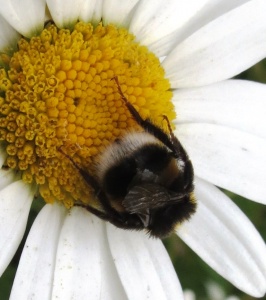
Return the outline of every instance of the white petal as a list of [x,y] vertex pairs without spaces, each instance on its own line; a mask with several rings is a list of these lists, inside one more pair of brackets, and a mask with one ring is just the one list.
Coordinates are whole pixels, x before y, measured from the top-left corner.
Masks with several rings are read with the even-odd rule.
[[64,217],[66,213],[66,209],[62,206],[57,204],[53,205],[47,204],[44,207],[38,215],[33,224],[27,239],[21,256],[20,261],[12,289],[10,299],[37,299],[41,296],[41,300],[50,299],[52,287],[54,272],[55,261],[58,239]]
[[266,85],[249,81],[239,80],[229,80],[208,86],[190,89],[179,89],[175,90],[173,100],[178,117],[178,123],[208,123],[217,124],[234,128],[259,136],[266,138]]
[[[172,43],[176,43],[174,37],[178,34],[177,31],[181,29],[188,21],[204,7],[209,0],[183,0],[179,1],[171,0],[166,1],[156,0],[141,0],[137,6],[130,24],[129,30],[134,33],[139,41],[144,45],[149,46],[161,39],[167,37],[168,41],[172,36]],[[163,53],[156,53],[159,54]]]
[[9,185],[0,191],[0,277],[8,265],[16,251],[21,241],[26,228],[27,221],[30,208],[33,198],[35,190],[33,187],[25,183],[21,180],[19,180]]
[[183,291],[170,258],[161,240],[157,239],[149,239],[145,238],[144,241],[146,245],[156,270],[160,278],[167,299],[172,299],[174,300],[179,299],[183,299]]
[[265,244],[251,222],[248,219],[231,200],[215,187],[201,180],[197,179],[195,183],[195,194],[198,201],[198,206],[197,211],[190,221],[185,223],[178,229],[177,234],[204,260],[215,270],[241,290],[255,297],[262,297],[266,290],[266,249]]
[[253,65],[265,57],[266,53],[266,19],[264,13],[266,9],[266,1],[258,0],[253,0],[229,12],[203,27],[176,47],[163,62],[162,64],[166,71],[166,75],[170,80],[172,88],[191,87],[205,85],[223,80],[232,77]]
[[45,10],[45,0],[34,0],[36,1],[28,0],[0,0],[0,13],[6,20],[9,24],[15,28],[18,32],[27,37],[30,37],[39,33],[42,29],[44,24]]
[[91,22],[95,24],[97,24],[101,21],[102,15],[102,5],[103,0],[83,0],[80,7],[81,7],[80,13],[79,16],[79,20],[86,22]]
[[[165,290],[168,286],[163,286],[164,281],[161,281],[161,275],[156,268],[159,262],[153,261],[153,254],[151,257],[151,243],[155,242],[154,240],[150,239],[142,232],[131,232],[119,229],[107,223],[107,231],[108,239],[112,255],[119,275],[127,295],[127,299],[168,299]],[[171,295],[172,298],[179,299],[183,299],[176,296],[178,295]],[[178,286],[175,291],[181,297]]]
[[150,44],[148,48],[159,56],[164,56],[168,54],[173,48],[176,45],[208,23],[236,7],[241,5],[251,0],[233,0],[229,1],[219,0],[204,0],[198,1],[191,0],[183,1],[178,1],[179,6],[176,12],[176,30],[160,39]]
[[119,25],[119,26],[128,27],[129,24],[135,9],[139,0],[129,0],[125,1],[115,0],[105,0],[103,3],[103,23],[106,24],[111,23]]
[[142,0],[138,5],[135,12],[130,25],[130,31],[134,33],[139,41],[146,45],[148,45],[167,35],[181,27],[196,13],[203,7],[207,0],[202,0],[198,1],[194,0],[188,1],[180,1],[170,0],[166,1],[156,0]]
[[101,237],[103,234],[103,229],[102,222],[97,218],[93,216],[84,209],[78,207],[74,207],[65,220],[59,240],[54,278],[54,287],[52,293],[52,299],[89,299],[100,299],[100,294],[102,281],[101,278],[101,250],[102,246]]
[[0,190],[1,190],[12,183],[13,182],[19,180],[20,175],[21,177],[20,173],[15,171],[16,170],[8,169],[0,169]]
[[178,137],[190,156],[195,170],[196,175],[216,185],[255,201],[266,204],[265,166],[266,168],[266,140],[238,130],[213,124],[208,124],[196,123],[194,124],[179,124],[177,130],[177,137]]
[[18,180],[19,179],[20,173],[15,171],[9,168],[2,168],[3,165],[6,159],[7,155],[4,145],[0,143],[0,190],[1,190],[13,182]]
[[58,1],[51,0],[47,0],[47,5],[49,9],[51,15],[57,27],[62,28],[73,27],[73,25],[78,19],[81,9],[82,11],[82,6],[85,0],[77,0],[74,2],[71,0],[56,0]]
[[1,27],[0,34],[0,46],[1,52],[5,52],[6,53],[14,51],[16,48],[17,40],[18,40],[20,36],[16,30],[1,16],[0,17],[0,29]]
[[[115,299],[118,300],[122,300],[127,299],[127,296],[123,287],[115,266],[110,250],[107,238],[106,230],[105,231],[104,230],[103,242],[104,244],[101,255],[102,259],[102,280],[101,295],[101,299],[107,300],[111,300]],[[105,223],[104,221],[104,228],[106,229],[106,221]]]

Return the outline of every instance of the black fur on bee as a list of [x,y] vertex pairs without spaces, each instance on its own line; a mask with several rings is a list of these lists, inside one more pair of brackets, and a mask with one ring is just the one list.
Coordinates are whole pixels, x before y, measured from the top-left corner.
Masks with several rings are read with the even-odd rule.
[[96,167],[96,173],[93,177],[89,171],[81,168],[69,157],[84,179],[94,190],[99,204],[97,208],[89,205],[83,206],[98,217],[111,223],[122,229],[146,230],[152,236],[162,238],[173,232],[177,225],[189,219],[196,210],[196,205],[193,182],[194,178],[193,166],[186,152],[172,130],[168,118],[164,116],[169,128],[169,135],[148,119],[144,120],[126,98],[121,90],[117,77],[114,78],[122,99],[134,119],[142,128],[144,132],[129,133],[112,143],[99,157],[99,162]]

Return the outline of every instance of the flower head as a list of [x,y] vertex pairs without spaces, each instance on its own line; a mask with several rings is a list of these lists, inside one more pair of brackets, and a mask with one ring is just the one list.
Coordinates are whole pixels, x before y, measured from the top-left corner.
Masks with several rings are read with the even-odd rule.
[[[34,194],[41,195],[47,204],[39,214],[28,237],[17,273],[11,296],[14,300],[21,291],[27,296],[42,293],[47,298],[67,298],[71,295],[78,299],[87,298],[138,299],[145,295],[153,299],[182,299],[181,287],[160,240],[151,240],[142,232],[134,232],[118,229],[94,216],[83,208],[74,205],[90,206],[97,212],[104,210],[92,186],[87,182],[85,173],[97,174],[98,158],[106,147],[129,131],[143,131],[125,106],[113,78],[118,77],[121,91],[144,120],[151,119],[154,124],[169,133],[163,115],[167,116],[191,159],[195,170],[195,194],[199,207],[194,217],[176,230],[177,234],[213,268],[239,288],[254,296],[262,296],[266,289],[265,244],[253,226],[228,197],[213,185],[225,188],[258,202],[265,203],[264,173],[266,144],[265,140],[266,124],[264,120],[266,87],[260,84],[229,79],[265,57],[265,2],[258,0],[227,4],[222,2],[216,5],[190,1],[181,4],[177,1],[98,1],[80,0],[74,4],[70,1],[29,1],[22,6],[15,1],[2,2],[0,42],[1,51],[0,92],[1,186],[0,197],[1,217],[0,266],[2,272],[12,257],[22,237]],[[122,210],[118,203],[115,207],[116,211]],[[240,112],[237,119],[234,111]]]

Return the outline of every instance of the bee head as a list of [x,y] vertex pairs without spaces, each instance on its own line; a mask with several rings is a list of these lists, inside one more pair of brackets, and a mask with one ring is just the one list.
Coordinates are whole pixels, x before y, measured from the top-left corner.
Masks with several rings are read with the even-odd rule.
[[136,215],[142,222],[141,226],[149,232],[151,236],[163,238],[172,233],[176,226],[184,221],[189,219],[196,209],[196,204],[193,192],[183,192],[179,193],[171,191],[164,187],[154,183],[142,183],[131,188],[122,203],[126,211],[130,214]]

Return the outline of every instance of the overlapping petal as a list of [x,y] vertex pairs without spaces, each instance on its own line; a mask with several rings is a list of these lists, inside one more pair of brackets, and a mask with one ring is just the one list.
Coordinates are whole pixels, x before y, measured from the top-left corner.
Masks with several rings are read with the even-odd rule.
[[66,213],[66,209],[63,206],[47,204],[41,211],[36,218],[28,236],[22,253],[14,282],[10,299],[28,299],[39,298],[41,294],[41,300],[50,299],[53,284],[54,270],[58,239],[64,217]]
[[0,191],[0,277],[8,265],[16,251],[21,241],[26,228],[27,220],[34,194],[35,188],[25,183],[21,179],[10,184]]
[[74,207],[67,216],[63,224],[62,230],[59,238],[54,277],[54,287],[52,293],[52,299],[86,299],[89,294],[91,299],[100,299],[100,295],[102,282],[101,255],[103,244],[103,226],[100,220],[93,216],[82,208]]
[[115,24],[119,26],[128,27],[129,24],[136,7],[139,1],[140,0],[129,0],[125,1],[113,0],[110,1],[106,0],[103,3],[103,16],[102,14],[103,22],[104,24],[111,23]]
[[81,9],[79,15],[79,20],[83,21],[84,22],[92,22],[93,24],[97,24],[101,21],[102,17],[102,10],[103,0],[84,0],[80,7]]
[[266,9],[266,2],[262,0],[254,0],[232,10],[204,26],[181,43],[166,57],[162,64],[171,83],[172,88],[193,87],[206,85],[230,78],[236,75],[250,67],[265,57],[266,53],[266,19],[264,13]]
[[266,85],[254,82],[241,80],[229,80],[203,87],[187,89],[179,89],[174,91],[173,101],[178,115],[177,118],[177,124],[188,123],[205,123],[216,124],[237,129],[266,139],[266,124],[265,120],[266,108]]
[[164,291],[167,299],[182,299],[183,295],[182,288],[176,274],[169,256],[167,253],[165,248],[163,244],[159,239],[153,240],[145,238],[144,241],[146,245],[150,255],[153,263],[160,278],[161,283],[164,288]]
[[177,234],[204,260],[215,270],[239,288],[247,293],[256,297],[262,297],[266,290],[266,263],[265,259],[266,253],[266,249],[265,244],[253,225],[235,204],[224,194],[212,185],[201,180],[197,179],[195,183],[196,185],[195,193],[198,200],[198,210],[191,220],[178,229]]
[[0,17],[0,29],[1,27],[0,34],[0,46],[1,52],[3,52],[7,53],[16,49],[17,39],[18,41],[19,36],[18,32],[1,16]]
[[[155,240],[151,239],[142,232],[130,232],[130,235],[127,231],[116,228],[108,223],[107,225],[107,234],[111,252],[115,264],[119,275],[127,295],[128,299],[142,299],[146,298],[155,299],[183,299],[183,294],[179,283],[168,256],[164,250],[160,240]],[[169,273],[166,277],[164,273]],[[170,290],[168,292],[167,290],[169,286]],[[157,268],[159,264],[161,267]]]
[[[216,18],[241,5],[251,0],[234,0],[230,1],[218,0],[215,1],[211,0],[199,1],[190,0],[186,1],[176,1],[178,6],[176,14],[177,17],[175,27],[177,29],[170,33],[155,41],[148,45],[149,49],[155,53],[159,56],[164,56],[168,55],[175,46],[182,41],[191,35],[196,31]],[[191,14],[190,9],[192,12]]]
[[22,0],[24,1],[16,0],[0,0],[0,13],[13,28],[21,34],[27,37],[30,37],[37,34],[42,30],[44,22],[45,16],[45,10],[46,0],[34,0],[36,1],[28,0]]
[[103,238],[104,246],[102,250],[103,250],[101,256],[102,259],[101,264],[102,270],[104,270],[102,273],[102,280],[101,295],[102,299],[127,299],[127,296],[123,287],[118,273],[112,257],[111,254],[107,238],[106,231],[105,229],[105,234]]
[[192,124],[180,124],[177,129],[177,135],[188,152],[192,160],[196,175],[218,186],[226,189],[250,199],[262,203],[266,203],[265,169],[266,163],[266,140],[262,138],[235,129],[213,124],[197,123]]
[[139,2],[131,22],[130,25],[129,30],[134,33],[139,41],[143,44],[148,46],[153,43],[162,38],[170,34],[180,28],[202,8],[205,4],[207,0],[202,0],[198,1],[194,0],[186,1],[179,1],[171,0],[167,1],[153,0],[145,0]]
[[73,27],[73,25],[78,19],[83,4],[87,2],[86,0],[79,0],[75,1],[75,5],[72,0],[56,0],[58,1],[51,0],[47,0],[46,2],[53,20],[57,26],[57,27],[61,28],[66,27]]
[[14,170],[10,169],[6,169],[2,168],[1,170],[0,168],[0,191],[9,185],[13,182],[18,181],[20,176],[19,172],[15,172]]

